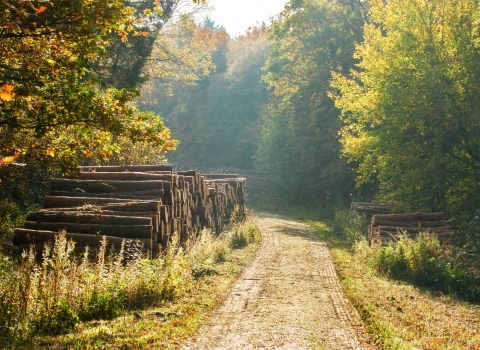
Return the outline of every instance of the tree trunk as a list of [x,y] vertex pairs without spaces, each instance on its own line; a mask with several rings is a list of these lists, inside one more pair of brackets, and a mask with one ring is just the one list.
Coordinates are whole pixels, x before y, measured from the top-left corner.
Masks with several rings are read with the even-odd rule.
[[423,213],[419,212],[417,213],[393,214],[378,214],[373,216],[372,221],[373,222],[378,219],[381,220],[394,221],[398,222],[405,221],[415,221],[444,220],[444,212],[428,213]]
[[128,181],[108,180],[94,180],[72,179],[65,179],[53,178],[50,182],[50,189],[53,191],[73,191],[79,189],[89,193],[106,193],[146,191],[158,189],[162,189],[166,191],[171,191],[171,184],[169,181],[161,180]]
[[82,172],[127,172],[125,171],[132,172],[146,172],[157,171],[168,172],[172,173],[173,169],[172,165],[129,165],[127,166],[81,166],[80,168]]
[[[23,229],[18,228],[14,230],[13,245],[27,244],[31,243],[38,244],[42,244],[48,242],[53,242],[59,234],[58,232],[37,230]],[[66,238],[75,242],[80,246],[96,246],[100,245],[103,239],[103,236],[97,235],[83,234],[67,233]],[[116,250],[120,249],[123,241],[129,241],[135,244],[136,240],[127,240],[122,238],[106,236],[108,246],[113,245]],[[143,243],[136,244],[141,248],[143,248]]]
[[65,229],[67,233],[88,234],[94,235],[95,234],[117,237],[136,239],[151,239],[152,235],[152,225],[116,225],[94,224],[65,223],[61,222],[32,222],[28,221],[24,224],[26,229],[50,231],[58,232]]
[[[176,182],[176,175],[163,175],[147,173],[137,172],[80,172],[80,179],[85,180],[112,180],[127,181],[131,181],[138,180],[136,181],[151,180],[163,180],[172,182],[172,184]],[[75,179],[78,177],[74,174],[70,175],[65,177],[67,178]]]
[[36,212],[32,213],[28,213],[26,219],[27,221],[42,222],[54,222],[73,223],[92,224],[115,225],[152,225],[152,218],[145,215],[141,217],[114,215],[109,215],[102,212],[93,213],[75,212]]

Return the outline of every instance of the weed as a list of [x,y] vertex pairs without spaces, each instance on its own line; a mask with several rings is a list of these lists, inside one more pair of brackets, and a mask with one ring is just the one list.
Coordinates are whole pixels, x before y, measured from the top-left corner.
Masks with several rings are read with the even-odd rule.
[[366,235],[368,228],[368,220],[365,216],[357,214],[351,211],[347,210],[340,210],[335,213],[335,218],[333,224],[333,233],[340,237],[342,237],[347,241],[349,245],[353,247],[356,242],[362,240],[366,239]]

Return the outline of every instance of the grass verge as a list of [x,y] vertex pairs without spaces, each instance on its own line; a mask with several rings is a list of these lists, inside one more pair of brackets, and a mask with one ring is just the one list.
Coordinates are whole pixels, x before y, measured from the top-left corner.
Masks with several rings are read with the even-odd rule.
[[328,242],[344,292],[358,310],[365,322],[368,332],[378,346],[383,349],[480,349],[480,309],[479,305],[458,300],[454,296],[416,287],[406,282],[390,279],[380,274],[369,262],[369,258],[376,253],[361,239],[363,222],[356,222],[342,234],[334,222],[307,221],[310,226],[323,238]]
[[[39,294],[31,294],[33,301],[25,314],[18,316],[17,328],[8,342],[3,342],[0,347],[20,349],[36,348],[75,349],[91,349],[154,348],[171,349],[176,348],[197,329],[201,321],[208,313],[228,292],[235,278],[252,258],[260,240],[260,235],[251,217],[244,224],[234,224],[228,231],[217,238],[207,231],[188,245],[187,249],[171,249],[163,258],[152,261],[136,258],[119,263],[118,256],[110,261],[98,260],[90,265],[86,262],[57,257],[59,253],[68,251],[68,244],[62,243],[53,254],[49,268],[40,265],[22,272],[29,277],[46,270],[50,273],[42,275],[44,280],[43,286],[57,297],[43,302]],[[96,284],[96,288],[81,288],[79,281],[84,283],[87,276],[91,284]],[[78,293],[73,299],[66,296],[67,291]],[[0,300],[2,315],[8,306]],[[58,258],[66,265],[60,269]],[[54,286],[62,288],[63,292],[53,290]],[[85,300],[94,300],[85,306]],[[38,289],[38,284],[30,285]],[[8,269],[3,265],[4,272]],[[67,271],[61,276],[61,271]]]

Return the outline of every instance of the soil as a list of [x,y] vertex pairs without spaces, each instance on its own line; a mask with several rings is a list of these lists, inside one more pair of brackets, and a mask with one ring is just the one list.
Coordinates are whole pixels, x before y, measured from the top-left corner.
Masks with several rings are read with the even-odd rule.
[[231,292],[222,306],[215,310],[183,349],[187,350],[200,349],[372,349],[361,336],[365,333],[362,321],[354,308],[344,296],[327,246],[304,224],[268,215],[260,215],[255,219],[262,234],[262,243],[254,260],[234,285]]

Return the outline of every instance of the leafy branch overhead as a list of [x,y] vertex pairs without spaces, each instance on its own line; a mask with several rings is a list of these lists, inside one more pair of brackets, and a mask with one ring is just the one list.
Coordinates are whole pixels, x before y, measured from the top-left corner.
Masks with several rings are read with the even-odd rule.
[[13,150],[21,149],[23,153],[42,158],[60,155],[67,150],[70,155],[83,148],[89,148],[90,136],[81,147],[82,133],[97,132],[97,139],[104,137],[104,132],[114,135],[124,135],[133,141],[144,141],[166,151],[176,147],[160,118],[152,114],[139,111],[135,102],[140,94],[134,89],[141,83],[144,66],[159,32],[172,15],[180,1],[141,0],[137,1],[109,0],[45,1],[6,0],[0,4],[0,139],[3,149],[0,154],[11,157]]

